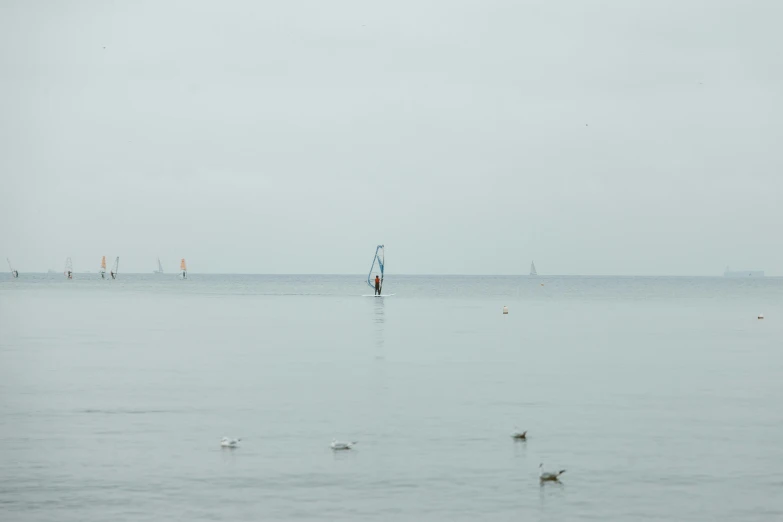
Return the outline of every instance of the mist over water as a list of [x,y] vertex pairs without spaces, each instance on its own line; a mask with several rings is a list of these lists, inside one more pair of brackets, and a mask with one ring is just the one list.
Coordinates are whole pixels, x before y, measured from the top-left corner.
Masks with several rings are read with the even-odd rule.
[[[60,275],[24,274],[17,280],[0,280],[0,510],[4,519],[17,521],[192,520],[598,520],[763,521],[783,519],[783,399],[781,343],[783,336],[783,279],[556,277],[388,277],[383,286],[394,298],[366,298],[365,276],[189,276],[121,275],[115,282],[80,273],[70,282]],[[560,484],[538,484],[539,462],[548,470],[567,469]],[[354,451],[334,453],[328,448],[332,438],[360,441]],[[222,436],[242,437],[241,447],[230,451],[219,447]],[[528,442],[513,442],[509,436],[515,425],[528,430]]]

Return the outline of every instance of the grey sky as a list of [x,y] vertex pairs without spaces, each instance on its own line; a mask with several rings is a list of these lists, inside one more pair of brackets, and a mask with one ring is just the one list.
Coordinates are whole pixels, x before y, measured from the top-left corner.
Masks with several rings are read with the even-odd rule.
[[361,273],[368,269],[376,243],[385,242],[390,273],[526,273],[532,258],[542,274],[720,274],[725,264],[783,275],[781,114],[783,107],[781,1],[522,1],[422,2],[312,1],[52,2],[0,1],[0,255],[11,257],[20,272],[62,268],[65,256],[72,255],[76,271],[97,269],[101,255],[121,256],[125,271],[151,271],[159,254],[171,272],[185,255],[193,272],[289,273]]

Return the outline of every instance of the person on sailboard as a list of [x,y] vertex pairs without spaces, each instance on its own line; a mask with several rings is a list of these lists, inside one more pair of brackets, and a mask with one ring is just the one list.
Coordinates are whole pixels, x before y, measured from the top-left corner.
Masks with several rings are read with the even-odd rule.
[[380,282],[380,278],[377,274],[376,276],[375,281],[375,295],[380,295],[381,293]]
[[116,276],[114,272],[112,270],[110,273],[112,279],[116,279]]
[[17,270],[13,270],[12,273],[12,274],[14,278],[18,278],[18,274],[19,275]]

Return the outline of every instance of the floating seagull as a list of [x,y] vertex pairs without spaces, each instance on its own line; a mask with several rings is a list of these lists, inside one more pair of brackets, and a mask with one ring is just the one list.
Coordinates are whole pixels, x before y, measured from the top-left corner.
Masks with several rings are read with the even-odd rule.
[[223,447],[236,448],[241,440],[242,439],[234,439],[226,437],[223,437],[221,441],[221,447]]
[[526,440],[526,435],[527,431],[520,431],[519,428],[515,427],[515,430],[511,433],[511,437],[516,440]]
[[540,481],[544,482],[545,481],[552,481],[559,482],[559,476],[565,472],[565,469],[561,470],[556,473],[544,472],[543,469],[543,463],[541,463],[539,467],[539,471]]
[[351,450],[354,445],[358,443],[358,441],[346,442],[340,442],[336,440],[333,440],[330,446],[332,450]]

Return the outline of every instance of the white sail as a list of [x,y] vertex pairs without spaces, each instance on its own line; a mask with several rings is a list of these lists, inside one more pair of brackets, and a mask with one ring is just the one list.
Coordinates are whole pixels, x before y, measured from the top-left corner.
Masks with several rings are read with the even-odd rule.
[[112,279],[116,279],[118,273],[119,257],[116,257],[115,261],[112,267],[110,274],[112,278]]
[[529,276],[536,276],[538,275],[536,269],[534,262],[531,261],[530,272]]
[[65,269],[64,274],[68,279],[72,279],[73,277],[73,267],[71,257],[67,257],[65,265]]
[[159,274],[163,274],[164,272],[163,267],[161,263],[160,259],[158,256],[157,261],[158,269],[153,272],[154,273]]

